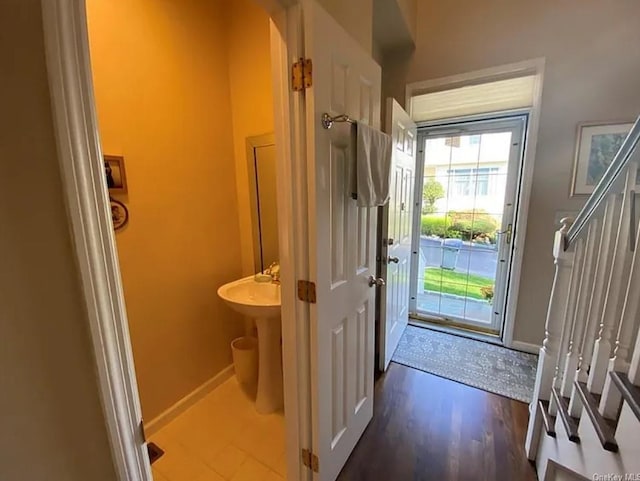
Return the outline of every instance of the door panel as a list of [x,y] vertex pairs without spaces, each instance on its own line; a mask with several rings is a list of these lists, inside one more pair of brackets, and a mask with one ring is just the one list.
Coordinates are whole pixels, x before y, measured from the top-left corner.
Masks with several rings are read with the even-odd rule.
[[313,475],[315,480],[330,481],[335,479],[371,419],[373,412],[374,336],[375,288],[369,287],[368,278],[375,275],[376,208],[359,208],[352,197],[350,180],[355,160],[353,156],[355,137],[350,124],[336,122],[331,129],[324,129],[320,120],[324,112],[334,115],[346,114],[358,122],[379,128],[381,69],[332,18],[313,1],[305,1],[303,5],[306,56],[313,61],[313,86],[305,91],[307,141],[310,271],[311,278],[316,284],[317,303],[310,305],[312,432],[312,449],[319,459],[319,473]]
[[388,99],[386,129],[393,139],[392,162],[392,176],[390,190],[390,201],[382,210],[382,224],[381,275],[386,281],[386,285],[381,289],[380,310],[380,370],[386,370],[408,322],[410,295],[409,287],[412,238],[413,198],[415,179],[417,128],[410,117],[394,99]]
[[517,197],[526,123],[526,117],[520,115],[430,127],[420,132],[420,150],[419,167],[423,172],[416,182],[416,202],[422,209],[414,215],[414,251],[411,316],[415,318],[496,335],[502,330],[513,248],[512,240],[517,210]]

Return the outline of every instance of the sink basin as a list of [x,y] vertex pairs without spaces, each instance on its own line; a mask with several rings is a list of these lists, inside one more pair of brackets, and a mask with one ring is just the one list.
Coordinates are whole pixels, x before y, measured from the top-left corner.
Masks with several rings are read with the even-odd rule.
[[220,287],[217,292],[219,297],[225,301],[232,309],[241,314],[255,319],[258,335],[258,380],[256,400],[256,411],[265,414],[275,412],[283,407],[283,390],[280,311],[281,303],[280,285],[272,282],[256,282],[253,275],[239,280],[231,282]]
[[280,316],[280,308],[281,304],[280,291],[280,285],[269,282],[256,282],[253,275],[224,285],[218,289],[218,295],[233,309],[241,314],[254,318],[264,318],[271,319]]

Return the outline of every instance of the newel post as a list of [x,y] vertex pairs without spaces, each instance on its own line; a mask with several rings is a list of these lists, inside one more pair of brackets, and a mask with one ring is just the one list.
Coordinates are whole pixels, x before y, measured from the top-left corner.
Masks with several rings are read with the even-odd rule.
[[566,310],[573,262],[573,253],[567,250],[567,233],[572,222],[571,218],[564,218],[560,221],[562,225],[555,235],[553,249],[554,263],[556,267],[547,314],[545,328],[545,338],[540,351],[533,397],[530,407],[530,415],[525,447],[527,458],[533,461],[536,457],[541,427],[541,421],[537,406],[539,400],[549,400],[559,354],[560,341],[565,321]]

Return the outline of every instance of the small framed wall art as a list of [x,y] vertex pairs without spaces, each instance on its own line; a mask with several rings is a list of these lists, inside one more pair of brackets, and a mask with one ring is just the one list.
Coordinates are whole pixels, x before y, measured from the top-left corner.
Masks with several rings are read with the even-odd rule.
[[104,166],[107,186],[110,194],[127,194],[127,184],[125,167],[124,162],[124,157],[120,156],[104,155]]
[[128,210],[125,205],[121,202],[111,198],[110,201],[112,221],[113,222],[114,230],[117,231],[121,229],[127,225],[129,219],[129,215]]
[[609,123],[583,123],[578,126],[576,148],[570,196],[591,194],[609,166],[620,147],[627,136],[633,124],[629,122]]

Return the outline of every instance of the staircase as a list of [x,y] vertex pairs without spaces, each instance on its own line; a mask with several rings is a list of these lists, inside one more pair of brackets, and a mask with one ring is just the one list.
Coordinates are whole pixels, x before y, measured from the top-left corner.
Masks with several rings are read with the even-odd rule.
[[545,338],[540,354],[536,381],[525,445],[528,458],[536,463],[539,479],[545,481],[572,479],[601,479],[640,480],[640,337],[637,332],[640,321],[640,197],[635,193],[640,157],[640,116],[606,173],[575,220],[563,219],[561,228],[555,234],[553,253],[556,267],[545,327]]

